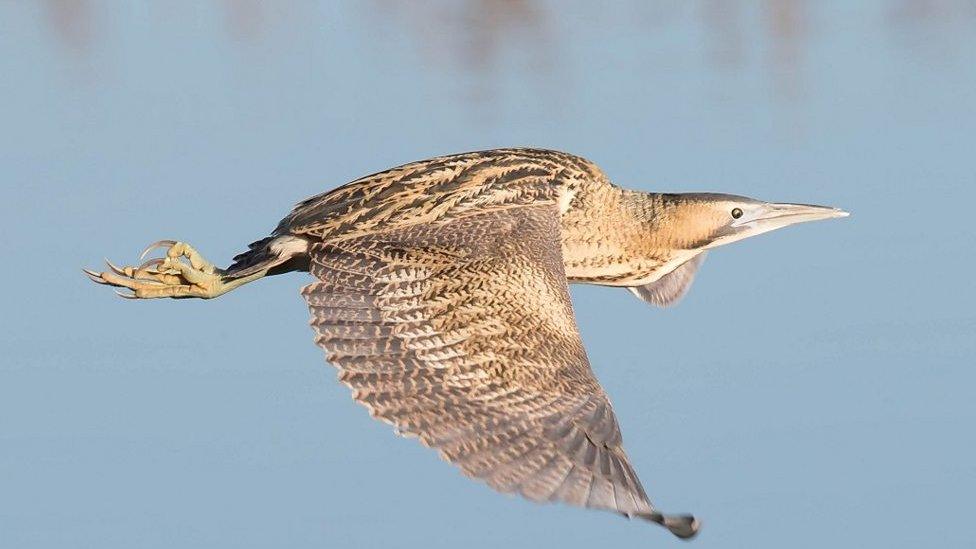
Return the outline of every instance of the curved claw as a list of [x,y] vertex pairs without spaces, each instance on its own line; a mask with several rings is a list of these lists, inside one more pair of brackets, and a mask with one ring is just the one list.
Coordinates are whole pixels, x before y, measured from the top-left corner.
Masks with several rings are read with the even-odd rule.
[[132,293],[125,293],[121,291],[117,290],[115,290],[115,292],[119,297],[127,299],[138,299],[136,295]]
[[161,240],[151,244],[140,254],[139,258],[143,259],[153,250],[157,248],[174,246],[177,242],[173,240]]
[[100,284],[106,285],[109,283],[101,277],[100,273],[87,269],[83,268],[82,271],[94,282]]
[[104,261],[109,268],[115,273],[123,276],[127,276],[124,270],[110,262],[108,259],[104,259]]

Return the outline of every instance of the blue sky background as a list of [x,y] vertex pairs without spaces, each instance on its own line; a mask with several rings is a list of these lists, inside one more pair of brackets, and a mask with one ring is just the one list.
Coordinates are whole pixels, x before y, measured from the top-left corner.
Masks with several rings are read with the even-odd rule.
[[976,311],[973,205],[976,193],[976,7],[964,0],[685,2],[385,1],[265,4],[246,0],[196,3],[0,2],[0,288],[0,546],[13,548],[418,547],[663,547],[684,545],[657,528],[604,513],[530,504],[469,481],[414,441],[400,439],[354,404],[314,345],[298,290],[308,275],[292,274],[262,281],[214,301],[125,302],[87,281],[78,270],[103,258],[132,263],[144,245],[159,238],[187,239],[220,265],[272,228],[296,201],[369,172],[432,155],[502,146],[527,145],[563,149],[596,160],[618,184],[650,191],[712,191],[845,207],[851,218],[788,229],[713,252],[686,300],[672,310],[654,310],[619,288],[573,287],[577,316],[596,372],[614,401],[631,457],[654,503],[669,512],[695,512],[706,524],[694,548],[973,547],[972,495],[976,490]]

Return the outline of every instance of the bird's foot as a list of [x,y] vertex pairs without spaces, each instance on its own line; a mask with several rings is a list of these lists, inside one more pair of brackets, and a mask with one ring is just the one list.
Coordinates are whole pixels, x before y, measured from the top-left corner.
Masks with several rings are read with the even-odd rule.
[[136,267],[127,266],[118,267],[106,261],[110,270],[100,273],[87,269],[83,270],[94,282],[130,290],[116,292],[119,296],[130,299],[177,298],[200,298],[207,299],[216,297],[231,289],[224,282],[218,269],[191,246],[183,242],[164,240],[152,244],[143,251],[139,259],[144,259],[150,252],[158,248],[166,248],[165,257],[151,259]]

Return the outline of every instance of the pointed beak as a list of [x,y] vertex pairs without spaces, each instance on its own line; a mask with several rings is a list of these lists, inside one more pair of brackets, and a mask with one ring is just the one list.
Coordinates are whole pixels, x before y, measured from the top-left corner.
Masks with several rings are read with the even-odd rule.
[[850,213],[837,208],[815,205],[780,203],[767,203],[760,214],[750,221],[761,227],[779,228],[799,223],[834,218],[847,217]]
[[744,215],[733,221],[711,242],[703,249],[708,249],[738,241],[792,225],[807,222],[835,218],[847,217],[850,213],[837,208],[815,205],[783,203],[771,203],[755,202],[751,205],[743,207]]
[[722,239],[714,244],[722,244],[754,236],[799,223],[835,218],[846,217],[850,213],[836,208],[814,205],[780,203],[765,203],[757,210],[731,224],[736,231],[733,237]]

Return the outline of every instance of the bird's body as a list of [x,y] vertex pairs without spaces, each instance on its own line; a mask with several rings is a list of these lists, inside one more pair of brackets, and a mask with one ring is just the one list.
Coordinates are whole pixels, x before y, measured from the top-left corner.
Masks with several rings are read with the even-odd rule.
[[388,233],[423,224],[442,224],[466,217],[528,206],[550,206],[558,209],[563,261],[569,281],[616,285],[651,282],[697,253],[657,245],[647,227],[654,205],[662,211],[666,208],[662,200],[649,208],[632,199],[633,192],[616,187],[596,165],[580,157],[556,151],[529,149],[498,149],[439,157],[411,163],[364,177],[301,202],[276,228],[275,236],[291,236],[335,243],[372,234]]
[[[374,234],[389,233],[424,224],[442,224],[470,216],[530,206],[553,206],[559,213],[561,251],[568,281],[617,286],[636,286],[653,282],[698,254],[695,237],[676,243],[669,233],[663,237],[654,228],[669,225],[667,196],[630,191],[614,185],[598,166],[580,157],[557,151],[530,149],[498,149],[431,158],[372,174],[301,202],[277,227],[273,236],[288,236],[333,243]],[[673,227],[675,234],[688,233],[691,227]],[[254,259],[244,254],[238,257],[246,262]],[[268,245],[267,238],[256,246]]]
[[837,209],[787,204],[771,204],[729,195],[678,195],[643,193],[617,188],[593,163],[566,153],[533,149],[502,149],[433,158],[370,175],[299,203],[269,237],[256,242],[227,269],[217,269],[184,243],[168,242],[167,258],[91,275],[99,282],[131,289],[134,297],[214,297],[267,274],[306,269],[318,280],[301,290],[310,307],[316,340],[360,403],[404,434],[415,436],[472,476],[500,491],[518,493],[537,501],[555,501],[608,510],[660,523],[680,537],[692,537],[699,525],[691,515],[665,516],[652,507],[623,449],[619,428],[608,398],[592,374],[577,328],[567,289],[569,281],[627,287],[644,300],[660,305],[673,304],[687,289],[706,249],[796,222],[842,215]]

